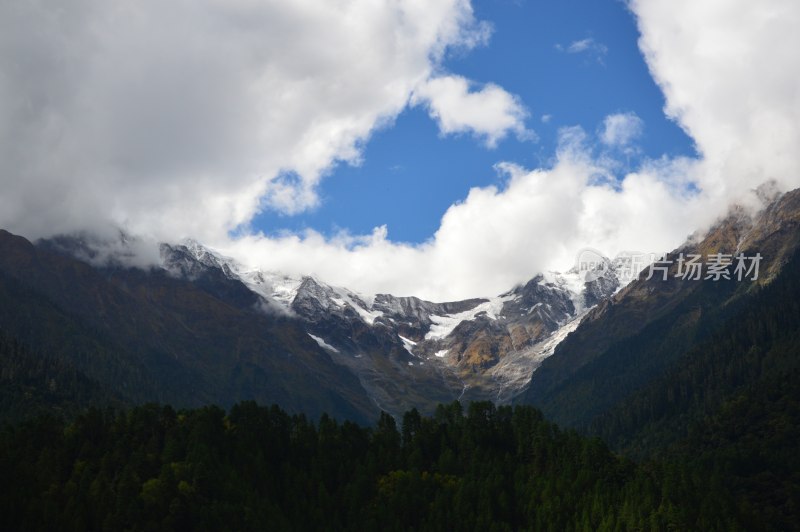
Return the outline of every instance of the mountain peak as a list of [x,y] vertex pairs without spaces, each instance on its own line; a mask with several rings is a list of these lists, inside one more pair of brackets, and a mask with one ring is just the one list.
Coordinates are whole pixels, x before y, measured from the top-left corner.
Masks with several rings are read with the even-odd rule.
[[[365,296],[349,289],[330,285],[312,276],[294,276],[258,269],[246,269],[236,261],[193,241],[184,241],[180,246],[165,246],[165,267],[192,276],[198,270],[215,269],[228,278],[240,281],[269,306],[277,306],[305,325],[306,332],[338,362],[354,371],[371,396],[385,409],[396,412],[412,407],[425,408],[435,398],[446,401],[462,397],[508,400],[523,389],[536,366],[551,354],[556,345],[575,328],[586,311],[615,292],[620,284],[610,260],[604,270],[589,280],[576,267],[564,273],[546,272],[498,296],[439,303],[410,296],[400,297],[389,294]],[[417,382],[416,398],[390,393],[390,389],[408,382]]]

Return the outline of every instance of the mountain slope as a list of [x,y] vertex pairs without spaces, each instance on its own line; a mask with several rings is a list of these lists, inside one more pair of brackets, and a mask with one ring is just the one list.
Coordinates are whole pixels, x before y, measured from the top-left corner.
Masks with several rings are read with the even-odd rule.
[[616,407],[593,422],[591,429],[615,447],[628,450],[640,455],[647,455],[687,436],[703,422],[704,416],[722,409],[722,403],[737,400],[757,389],[770,389],[766,382],[782,382],[800,370],[800,254],[796,253],[772,282],[760,288],[703,341],[681,354],[670,369]]
[[349,371],[336,363],[308,335],[296,319],[266,314],[257,305],[259,299],[240,283],[221,276],[213,269],[196,272],[193,280],[176,277],[165,271],[115,267],[95,268],[63,251],[64,242],[50,241],[37,246],[3,231],[0,235],[0,326],[36,351],[50,353],[67,361],[101,384],[118,391],[126,399],[136,402],[159,400],[185,407],[213,403],[228,405],[243,399],[255,399],[264,403],[278,403],[290,410],[316,416],[325,411],[367,423],[378,410]]
[[656,275],[650,281],[643,276],[589,312],[578,329],[556,348],[555,354],[544,361],[534,375],[529,388],[521,400],[538,405],[557,422],[586,429],[593,420],[660,375],[684,353],[701,342],[750,302],[756,288],[769,282],[781,273],[800,242],[800,190],[782,195],[752,219],[736,210],[702,238],[691,242],[668,256],[673,261],[681,254],[743,253],[750,257],[760,252],[763,257],[758,281],[698,281],[675,278],[677,264],[671,265],[667,281]]
[[[597,308],[535,373],[525,398],[544,406],[550,417],[600,437],[617,450],[637,458],[676,464],[685,471],[704,471],[715,482],[724,482],[744,520],[742,525],[749,530],[796,530],[800,511],[800,461],[796,452],[800,433],[800,219],[800,191],[793,191],[775,200],[753,219],[735,211],[705,236],[674,252],[763,254],[764,260],[758,281],[683,282],[640,279]],[[642,323],[631,323],[638,316]]]
[[32,352],[0,329],[0,423],[19,421],[45,414],[72,417],[90,406],[123,405],[117,394],[94,381],[67,361],[56,357]]
[[97,243],[87,236],[57,237],[34,244],[3,231],[0,236],[0,326],[35,352],[45,353],[72,366],[100,385],[118,391],[122,400],[138,403],[157,400],[185,407],[213,403],[228,405],[238,400],[253,399],[317,416],[324,411],[343,417],[365,421],[381,408],[397,416],[413,407],[430,414],[438,404],[458,399],[490,399],[506,403],[524,388],[534,368],[551,353],[556,342],[573,329],[587,308],[619,287],[614,275],[584,285],[576,273],[541,275],[501,296],[444,303],[384,294],[369,297],[307,277],[295,277],[258,270],[249,270],[195,242],[161,246],[162,265],[145,270],[112,263],[97,265]]
[[524,388],[537,365],[553,352],[554,338],[561,339],[577,325],[578,319],[592,306],[615,291],[620,286],[612,268],[605,276],[591,282],[583,282],[576,270],[561,274],[540,275],[500,296],[442,303],[385,294],[366,296],[344,288],[329,285],[311,277],[294,277],[257,269],[250,269],[193,241],[179,245],[162,245],[163,266],[177,275],[194,280],[198,271],[213,270],[217,275],[241,282],[260,298],[265,307],[297,317],[302,321],[309,335],[337,361],[355,374],[376,404],[396,416],[413,407],[430,414],[438,403],[461,399],[467,400],[486,399],[507,403]]
[[800,509],[797,495],[800,490],[800,462],[796,443],[800,437],[800,302],[800,254],[798,250],[766,287],[759,288],[705,340],[682,354],[665,373],[594,420],[588,430],[624,453],[642,458],[658,456],[663,459],[688,461],[693,468],[711,471],[724,478],[743,512],[753,516],[747,528],[755,530],[766,528],[763,523],[771,523],[769,528],[785,530],[796,528]]

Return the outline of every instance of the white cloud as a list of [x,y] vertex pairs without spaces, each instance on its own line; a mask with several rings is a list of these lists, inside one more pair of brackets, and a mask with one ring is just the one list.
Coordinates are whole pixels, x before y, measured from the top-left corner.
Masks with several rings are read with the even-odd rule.
[[630,5],[636,14],[641,34],[640,45],[653,75],[666,96],[666,113],[681,124],[694,139],[702,156],[702,171],[698,172],[699,185],[710,194],[724,201],[768,179],[776,179],[785,189],[800,186],[800,159],[797,148],[800,144],[800,63],[796,57],[800,46],[800,4],[793,0],[698,2],[690,0],[633,0]]
[[[508,179],[503,187],[473,188],[463,202],[451,206],[444,215],[439,229],[429,242],[417,247],[391,242],[386,227],[376,228],[372,234],[361,236],[340,235],[329,240],[314,232],[275,238],[251,235],[222,247],[226,253],[242,258],[252,265],[299,273],[313,273],[330,282],[372,293],[387,292],[402,295],[416,295],[437,300],[450,300],[469,296],[497,294],[545,269],[571,267],[577,250],[589,244],[612,253],[632,248],[657,251],[669,249],[675,244],[675,234],[688,235],[699,217],[702,201],[687,199],[682,188],[661,180],[666,170],[655,165],[625,179],[620,190],[596,181],[596,176],[610,172],[589,156],[583,131],[574,129],[564,130],[556,164],[550,169],[527,170],[506,162],[497,167]],[[673,173],[682,172],[685,161],[670,161]]]
[[[429,81],[444,47],[485,42],[486,29],[475,25],[467,2],[356,2],[334,7],[314,2],[258,3],[248,0],[178,3],[130,2],[103,3],[84,0],[67,10],[17,2],[0,6],[0,181],[0,225],[26,231],[83,228],[91,221],[107,220],[172,238],[191,233],[253,265],[298,273],[315,273],[326,280],[368,292],[389,292],[441,299],[496,294],[544,269],[568,267],[579,247],[592,246],[611,254],[624,249],[659,251],[674,248],[693,230],[710,222],[735,200],[769,178],[790,189],[800,185],[800,69],[795,50],[800,49],[800,6],[792,0],[709,2],[686,0],[632,0],[642,36],[640,45],[653,75],[666,95],[666,110],[695,140],[700,158],[651,160],[626,176],[615,175],[613,161],[593,157],[595,140],[578,127],[561,130],[561,145],[552,165],[531,171],[508,163],[497,166],[506,178],[503,186],[477,188],[447,210],[434,237],[418,246],[395,243],[384,226],[367,235],[341,235],[328,239],[312,231],[275,237],[248,233],[231,241],[225,230],[251,218],[263,194],[287,210],[315,202],[314,187],[332,160],[358,160],[360,142],[405,107],[415,89],[432,91],[425,100],[445,132],[465,131],[500,140],[502,131],[517,133],[518,114],[497,127],[514,97],[484,87],[470,93],[468,82],[454,75]],[[473,116],[465,102],[490,101],[491,114]]]
[[[419,247],[393,244],[382,229],[356,242],[327,241],[314,235],[290,241],[251,238],[238,245],[243,256],[259,249],[258,262],[286,267],[294,265],[366,291],[389,291],[444,299],[497,293],[543,269],[567,267],[580,246],[593,246],[611,254],[627,248],[647,252],[674,249],[694,230],[708,225],[734,201],[747,201],[753,188],[772,178],[784,189],[800,187],[800,160],[796,148],[800,143],[800,69],[795,50],[800,49],[800,5],[790,0],[763,2],[736,1],[707,3],[690,0],[634,0],[630,5],[637,17],[642,35],[640,45],[653,75],[667,98],[666,111],[694,138],[700,157],[646,161],[639,170],[625,176],[613,176],[614,166],[593,158],[591,141],[581,129],[562,130],[562,147],[552,168],[527,170],[508,164],[500,166],[509,176],[507,186],[472,189],[465,200],[449,208],[434,239]],[[351,271],[327,265],[336,262],[354,267]]]
[[639,137],[641,136],[643,129],[643,121],[633,112],[617,113],[606,116],[603,123],[603,128],[600,134],[600,139],[605,145],[613,147],[624,147],[629,145]]
[[556,44],[556,49],[563,52],[571,54],[586,54],[592,57],[598,62],[602,64],[604,59],[608,52],[608,47],[604,44],[597,41],[592,38],[586,38],[574,41],[566,46],[560,44]]
[[605,51],[606,47],[602,45],[598,45],[594,40],[590,38],[586,38],[586,39],[575,41],[570,44],[565,50],[569,53],[580,53],[588,50],[600,48],[601,50]]
[[511,131],[520,138],[532,138],[533,133],[526,130],[524,122],[528,114],[520,100],[495,84],[489,83],[473,91],[472,83],[461,76],[448,75],[431,78],[416,89],[412,98],[412,104],[423,104],[427,106],[431,117],[435,119],[442,134],[472,133],[477,136],[483,138],[489,147],[493,147]]
[[265,204],[292,213],[316,204],[316,184],[336,161],[358,162],[362,144],[375,129],[389,123],[407,104],[412,91],[436,70],[448,48],[473,46],[487,42],[489,27],[474,20],[469,0],[356,0],[328,2],[313,0],[197,0],[192,2],[143,0],[77,0],[67,5],[57,0],[0,2],[0,226],[31,236],[117,224],[133,232],[168,238],[190,234],[202,239],[219,237],[248,220]]

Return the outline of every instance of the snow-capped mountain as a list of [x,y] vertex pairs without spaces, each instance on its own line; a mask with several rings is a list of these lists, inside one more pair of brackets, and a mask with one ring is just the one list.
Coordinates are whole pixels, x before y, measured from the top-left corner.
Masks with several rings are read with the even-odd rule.
[[553,352],[560,340],[576,327],[587,310],[619,289],[619,282],[612,269],[595,281],[585,283],[577,270],[539,275],[528,282],[498,296],[443,303],[430,302],[414,297],[398,297],[387,294],[367,295],[327,284],[311,276],[294,276],[258,269],[249,269],[193,240],[177,245],[162,245],[163,267],[174,275],[192,279],[212,272],[242,283],[259,298],[264,311],[291,316],[302,322],[309,336],[337,362],[350,369],[380,408],[396,414],[414,406],[424,411],[436,403],[462,398],[509,401],[526,387],[535,368]]
[[[437,404],[459,399],[533,403],[567,424],[587,423],[622,396],[658,375],[741,302],[780,275],[800,245],[800,191],[779,196],[754,216],[739,209],[668,256],[742,253],[764,259],[754,283],[700,283],[676,278],[678,262],[672,263],[669,280],[645,275],[619,289],[630,273],[626,260],[603,261],[585,278],[577,271],[543,274],[498,296],[443,303],[385,294],[366,295],[307,276],[294,276],[248,268],[196,242],[162,246],[160,268],[132,266],[114,258],[129,251],[136,240],[121,234],[119,245],[82,235],[64,236],[33,242],[0,230],[0,289],[5,303],[0,310],[0,329],[85,374],[86,378],[130,402],[163,401],[182,407],[215,403],[229,405],[243,399],[275,404],[315,417],[325,412],[370,423],[381,409],[397,415],[413,407],[429,414]],[[594,251],[580,259],[581,268],[598,262]]]

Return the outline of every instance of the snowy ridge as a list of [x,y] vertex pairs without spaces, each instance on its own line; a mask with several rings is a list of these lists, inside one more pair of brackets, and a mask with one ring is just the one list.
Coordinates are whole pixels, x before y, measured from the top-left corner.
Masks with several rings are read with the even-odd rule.
[[[573,269],[565,273],[545,272],[536,278],[545,294],[556,294],[561,300],[541,300],[523,305],[527,287],[520,286],[500,296],[448,304],[431,303],[411,297],[399,298],[389,295],[363,295],[346,288],[327,285],[309,276],[295,276],[267,270],[246,268],[233,259],[225,256],[191,239],[182,243],[196,260],[208,266],[219,268],[227,275],[242,282],[255,293],[291,313],[297,310],[298,301],[302,298],[301,310],[306,313],[321,312],[346,312],[351,308],[363,323],[371,327],[378,325],[394,327],[401,322],[422,327],[424,334],[422,338],[425,342],[440,343],[449,338],[460,324],[482,318],[494,321],[503,321],[516,315],[517,319],[527,315],[533,319],[536,312],[549,318],[552,328],[559,327],[585,312],[588,307],[585,295],[586,286],[578,271]],[[403,348],[413,356],[418,343],[405,336],[397,335]],[[444,343],[433,354],[442,359],[449,350]],[[559,302],[567,300],[572,303],[571,308]],[[324,318],[316,315],[315,320]],[[459,312],[445,312],[455,309]]]
[[227,257],[191,239],[187,239],[181,243],[197,261],[208,266],[220,268],[229,277],[240,281],[257,294],[266,299],[276,302],[287,311],[296,296],[303,279],[299,276],[293,276],[275,272],[258,269],[247,269],[233,258]]
[[[331,287],[340,297],[332,300],[342,307],[348,305],[356,311],[364,322],[372,326],[377,318],[383,316],[383,312],[379,310],[373,310],[371,305],[367,304],[361,295],[344,288],[336,287]],[[374,297],[368,299],[374,300]]]
[[259,270],[255,270],[243,271],[234,269],[237,273],[239,279],[253,291],[265,298],[272,299],[284,307],[288,309],[293,301],[302,282],[302,278],[290,276],[273,272],[266,272]]
[[303,322],[307,334],[338,363],[350,369],[377,403],[393,406],[397,413],[432,402],[449,401],[456,397],[487,398],[505,403],[525,389],[542,360],[552,355],[556,347],[568,334],[576,329],[586,311],[618,290],[619,282],[614,274],[593,283],[585,283],[576,269],[565,273],[545,272],[499,296],[441,303],[432,302],[411,296],[398,297],[390,294],[365,295],[343,287],[332,286],[310,276],[289,275],[260,268],[248,267],[194,241],[187,241],[181,246],[167,248],[164,255],[165,267],[192,278],[204,275],[210,268],[219,270],[228,278],[242,283],[266,303],[266,309],[279,308]]
[[253,269],[246,268],[234,259],[223,255],[193,240],[185,240],[182,244],[196,261],[207,266],[221,269],[228,277],[241,281],[253,292],[270,302],[274,302],[281,308],[289,313],[293,313],[293,306],[299,295],[316,301],[320,308],[327,309],[335,307],[342,311],[351,308],[368,325],[373,325],[376,319],[384,315],[383,311],[372,308],[375,300],[374,296],[360,294],[345,288],[330,286],[308,276],[295,276],[257,268]]
[[425,335],[425,340],[433,340],[442,339],[450,335],[459,324],[465,321],[471,321],[483,313],[489,318],[493,320],[497,319],[501,314],[504,304],[508,301],[514,300],[518,297],[512,293],[506,295],[492,298],[485,302],[479,304],[473,308],[459,313],[447,315],[431,315],[430,319],[433,323],[430,328],[429,332]]

